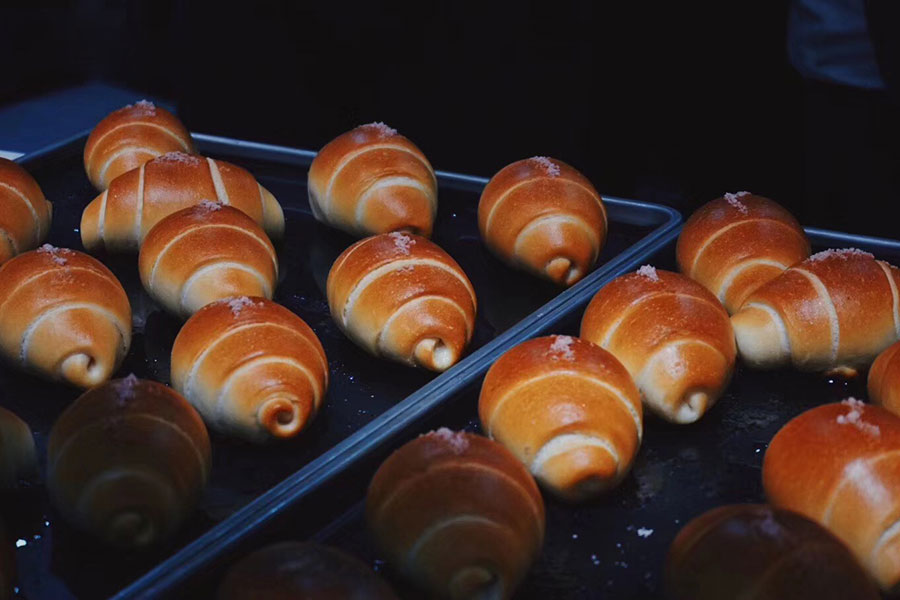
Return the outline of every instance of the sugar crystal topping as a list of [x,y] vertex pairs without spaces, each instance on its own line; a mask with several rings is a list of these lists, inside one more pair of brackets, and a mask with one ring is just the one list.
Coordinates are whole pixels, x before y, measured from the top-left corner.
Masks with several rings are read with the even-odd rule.
[[437,430],[424,434],[430,437],[437,438],[450,448],[455,454],[459,455],[463,453],[468,449],[469,443],[464,432],[455,432],[446,427],[442,427]]
[[393,232],[388,235],[393,239],[394,245],[402,254],[406,255],[410,254],[411,247],[415,244],[415,240],[405,233],[399,232]]
[[725,200],[733,207],[743,214],[748,214],[748,207],[742,202],[741,203],[740,198],[750,195],[750,192],[744,191],[740,191],[735,193],[725,193],[724,196]]
[[635,273],[640,276],[648,279],[655,282],[659,282],[659,277],[656,268],[648,264],[640,267]]
[[67,259],[60,255],[71,252],[71,251],[53,246],[50,244],[46,243],[37,249],[37,253],[47,254],[55,264],[62,266],[67,264]]
[[174,151],[162,155],[156,158],[153,162],[160,162],[179,163],[195,165],[200,163],[200,158],[180,151]]
[[571,336],[561,335],[555,335],[549,350],[551,360],[557,361],[561,359],[568,361],[573,361],[575,357],[573,348],[574,340]]
[[145,99],[132,104],[128,104],[123,108],[129,110],[137,116],[152,116],[156,114],[156,106],[151,102]]
[[809,257],[809,261],[815,262],[833,258],[846,259],[850,257],[862,257],[874,259],[874,255],[868,252],[855,248],[846,248],[842,249],[828,249],[817,253]]
[[203,210],[211,212],[215,212],[221,210],[223,205],[221,202],[205,199],[200,204],[196,205]]
[[851,425],[863,432],[874,437],[880,436],[880,430],[878,426],[868,423],[863,420],[863,412],[865,407],[865,403],[852,397],[842,400],[841,404],[849,408],[849,412],[837,416],[836,422],[841,425]]
[[231,310],[234,317],[239,317],[244,308],[254,306],[254,302],[247,296],[241,296],[225,300]]
[[362,125],[360,127],[376,130],[379,136],[384,138],[391,137],[397,134],[397,130],[387,125],[383,122],[378,121]]
[[132,373],[126,377],[119,381],[116,389],[118,393],[117,400],[119,405],[123,406],[135,398],[136,389],[140,382],[140,380]]
[[549,158],[545,156],[535,156],[528,160],[530,160],[543,168],[548,176],[553,177],[558,177],[561,173],[559,165],[554,162]]

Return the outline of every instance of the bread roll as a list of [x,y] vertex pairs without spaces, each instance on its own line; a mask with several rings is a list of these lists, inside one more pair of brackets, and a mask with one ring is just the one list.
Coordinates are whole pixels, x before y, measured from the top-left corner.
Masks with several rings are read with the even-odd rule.
[[171,359],[172,386],[190,401],[213,429],[257,442],[297,435],[312,419],[321,405],[328,383],[328,364],[323,348],[313,332],[302,319],[284,307],[263,298],[239,297],[207,305],[187,321],[174,342]]
[[366,511],[369,528],[391,564],[418,585],[436,596],[455,599],[472,598],[509,598],[540,551],[544,534],[544,506],[536,484],[522,464],[501,445],[476,435],[443,428],[409,442],[393,453],[376,472],[367,493]]
[[695,518],[682,528],[670,547],[665,568],[665,589],[668,600],[718,600],[729,599],[752,600],[847,600],[880,600],[878,589],[847,548],[835,537],[817,524],[795,513],[763,505],[739,504],[715,508]]
[[36,248],[47,236],[51,225],[52,205],[45,198],[38,184],[28,172],[17,164],[0,156],[0,265],[20,253]]
[[92,252],[102,249],[112,252],[137,251],[147,234],[160,220],[177,211],[209,200],[232,206],[242,211],[263,227],[269,237],[276,239],[282,236],[284,228],[284,216],[278,201],[244,169],[226,162],[172,151],[114,179],[108,189],[86,206],[81,219],[81,237],[85,248]]
[[900,270],[882,261],[876,261],[871,254],[854,249],[823,251],[794,266],[753,293],[731,319],[740,355],[749,366],[760,368],[771,368],[792,364],[798,369],[810,371],[837,369],[852,370],[869,364],[885,348],[900,338],[900,317],[898,313],[898,284],[900,280]]
[[92,387],[108,379],[121,363],[131,343],[131,311],[126,293],[114,275],[96,259],[82,253],[45,244],[37,250],[21,254],[0,267],[0,352],[14,364],[28,368],[50,378],[62,380],[83,388]]
[[84,152],[84,166],[89,179],[98,190],[106,190],[113,179],[163,154],[179,151],[194,154],[194,148],[189,132],[173,114],[144,100],[132,105],[128,105],[109,114],[95,127],[88,138]]
[[401,230],[428,237],[431,233],[437,208],[437,180],[432,167],[423,153],[410,141],[383,123],[371,123],[356,128],[339,136],[330,142],[317,154],[310,167],[308,178],[309,200],[314,216],[319,220],[359,237]]
[[822,524],[844,542],[884,589],[894,589],[900,581],[900,446],[900,418],[879,407],[867,405],[851,398],[841,403],[828,404],[808,410],[786,424],[773,438],[765,455],[763,467],[763,484],[768,499],[776,506],[800,513]]
[[231,567],[219,587],[217,600],[294,600],[298,599],[317,600],[396,600],[397,598],[386,583],[361,561],[336,549],[310,542],[283,542],[263,548],[247,556]]
[[277,282],[278,272],[278,260],[274,247],[262,229],[248,216],[235,208],[207,201],[172,214],[160,221],[147,235],[141,247],[139,258],[139,272],[145,290],[158,302],[173,313],[186,318],[207,304],[222,299],[239,296],[261,296],[271,299]]
[[332,316],[342,330],[357,344],[374,355],[437,371],[445,370],[457,362],[472,336],[475,324],[476,300],[473,287],[459,265],[441,248],[424,238],[409,234],[395,232],[371,237],[358,242],[343,252],[332,266],[327,282],[327,297]]
[[51,498],[58,511],[71,523],[112,545],[125,548],[145,547],[169,537],[194,509],[207,480],[210,467],[210,442],[201,418],[185,399],[165,385],[131,376],[88,390],[63,412],[52,428],[48,442],[47,483]]
[[868,395],[870,401],[887,409],[896,415],[900,415],[900,363],[898,351],[900,347],[900,341],[886,348],[876,359],[869,370],[868,379]]
[[506,262],[562,285],[572,285],[583,277],[593,267],[605,242],[607,233],[607,216],[603,200],[588,179],[572,167],[558,160],[545,157],[535,157],[510,164],[494,175],[483,191],[478,205],[478,219],[481,236],[492,251]]
[[479,414],[483,428],[491,438],[500,442],[527,466],[538,482],[558,496],[568,500],[585,500],[616,486],[630,470],[642,437],[642,415],[640,394],[627,370],[612,354],[589,342],[568,336],[550,336],[527,341],[506,352],[492,366],[485,377],[479,400]]
[[14,413],[0,406],[0,490],[12,489],[20,479],[28,477],[37,473],[37,461],[34,440],[30,427]]
[[676,251],[679,271],[703,285],[719,298],[730,314],[736,312],[747,297],[762,285],[778,276],[789,267],[809,257],[810,245],[801,226],[791,214],[772,200],[745,192],[737,192],[712,201],[698,209],[688,220],[679,236]]
[[736,351],[732,329],[725,309],[711,293],[699,284],[679,274],[644,266],[635,273],[623,275],[603,287],[591,301],[582,320],[581,337],[598,344],[618,358],[630,373],[642,394],[646,407],[659,416],[674,423],[690,423],[699,419],[716,401],[729,383],[733,370]]

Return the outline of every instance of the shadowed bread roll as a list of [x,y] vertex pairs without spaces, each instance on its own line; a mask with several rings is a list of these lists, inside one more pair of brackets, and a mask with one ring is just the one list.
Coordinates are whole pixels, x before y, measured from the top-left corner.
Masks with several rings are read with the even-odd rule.
[[17,164],[0,156],[0,265],[20,253],[36,248],[46,237],[50,229],[52,213],[52,205],[45,198],[38,184],[28,172]]
[[431,233],[437,206],[437,182],[433,169],[424,154],[409,140],[382,123],[371,123],[356,128],[339,136],[330,142],[317,154],[310,167],[308,178],[309,201],[314,215],[318,220],[358,236],[364,236],[402,230],[428,237]]
[[736,312],[747,297],[762,285],[781,274],[784,270],[808,257],[810,253],[809,243],[802,228],[793,216],[778,204],[766,198],[745,192],[737,192],[712,201],[698,209],[688,220],[679,236],[676,253],[680,271],[703,285],[719,298],[730,314]]
[[627,370],[613,355],[592,343],[568,336],[549,336],[525,342],[508,351],[493,364],[485,377],[479,400],[479,414],[483,428],[490,437],[500,442],[525,464],[540,483],[562,498],[576,501],[590,498],[617,485],[629,471],[639,446],[642,433],[642,415],[640,394]]
[[339,326],[354,342],[374,355],[436,371],[443,371],[457,362],[471,338],[474,329],[476,306],[474,289],[459,265],[443,250],[425,238],[409,234],[396,232],[370,237],[358,242],[343,252],[332,266],[327,282],[327,298],[332,315]]
[[271,239],[282,237],[284,226],[284,216],[278,201],[244,169],[226,162],[173,151],[150,161],[112,181],[109,188],[87,205],[81,218],[81,238],[86,249],[93,252],[103,248],[112,252],[137,251],[147,234],[160,220],[173,213],[208,200],[232,206],[242,211],[263,227]]
[[82,253],[45,244],[41,248],[18,256],[0,267],[0,352],[15,364],[33,370],[50,378],[63,380],[83,388],[91,387],[107,380],[120,364],[130,346],[131,336],[131,310],[126,293],[117,279],[107,268],[94,258]]
[[207,305],[187,321],[174,342],[171,359],[172,385],[196,407],[211,428],[253,441],[292,437],[297,434],[312,420],[321,404],[328,385],[328,365],[324,351],[317,337],[303,320],[284,307],[263,298],[239,297]]
[[190,134],[176,116],[150,102],[143,100],[132,105],[128,105],[109,114],[93,130],[88,138],[84,152],[84,166],[89,179],[98,191],[107,189],[111,181],[120,175],[166,153],[178,151],[193,154],[194,149]]
[[570,166],[558,160],[545,157],[534,157],[510,164],[497,173],[488,183],[481,196],[478,209],[479,228],[483,239],[490,249],[505,261],[559,284],[571,285],[578,281],[593,267],[606,240],[607,228],[606,210],[601,197],[587,178]]
[[882,261],[876,261],[871,254],[854,249],[823,251],[794,266],[753,293],[731,319],[740,355],[748,365],[759,368],[770,368],[792,364],[798,369],[811,371],[837,369],[851,370],[867,365],[885,348],[900,338],[900,316],[898,312],[898,284],[900,280],[900,270]]
[[896,415],[900,415],[900,351],[900,341],[891,345],[880,354],[873,363],[868,373],[868,393],[870,401],[887,409]]
[[10,489],[16,486],[19,480],[37,473],[37,464],[36,451],[33,437],[30,427],[14,413],[0,406],[0,490]]
[[144,287],[152,297],[170,311],[186,318],[210,302],[236,296],[255,296],[272,297],[278,276],[278,262],[274,247],[262,229],[248,216],[235,208],[206,201],[201,204],[178,211],[160,221],[147,235],[141,247],[139,258],[140,277]]
[[374,537],[387,556],[389,563],[422,588],[439,597],[456,599],[473,598],[509,598],[540,551],[544,534],[544,506],[537,486],[523,465],[501,445],[477,435],[443,429],[416,438],[394,452],[378,469],[369,487],[366,502],[367,522]]
[[711,293],[699,284],[679,274],[644,266],[635,273],[623,275],[603,287],[591,301],[582,320],[581,337],[602,346],[620,360],[632,376],[642,394],[646,407],[669,422],[690,423],[699,419],[721,395],[731,378],[736,354],[733,332],[725,309]]

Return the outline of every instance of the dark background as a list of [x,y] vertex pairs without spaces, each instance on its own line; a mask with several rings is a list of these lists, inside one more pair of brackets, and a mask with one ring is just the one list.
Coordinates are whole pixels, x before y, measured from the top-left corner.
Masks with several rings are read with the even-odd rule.
[[[418,144],[437,168],[488,176],[511,161],[538,154],[564,159],[584,172],[602,193],[667,203],[687,214],[700,204],[728,191],[749,190],[782,202],[806,224],[897,237],[891,222],[880,213],[900,201],[900,156],[896,107],[882,99],[829,88],[826,101],[788,65],[786,49],[787,0],[709,3],[692,7],[672,2],[522,2],[503,8],[494,3],[420,2],[411,6],[388,2],[248,2],[236,7],[174,0],[120,2],[91,0],[65,3],[5,2],[0,23],[0,44],[9,44],[0,85],[0,101],[14,101],[67,85],[101,79],[173,101],[191,130],[316,149],[347,128],[375,120],[385,121]],[[859,147],[873,144],[887,148],[878,167],[897,174],[887,186],[869,172],[874,161]],[[897,53],[890,27],[876,31],[881,54]],[[882,0],[875,21],[888,23],[891,9]]]

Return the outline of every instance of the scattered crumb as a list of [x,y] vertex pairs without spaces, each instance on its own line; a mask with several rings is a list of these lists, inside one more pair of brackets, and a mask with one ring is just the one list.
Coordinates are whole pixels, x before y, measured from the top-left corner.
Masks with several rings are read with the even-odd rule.
[[862,420],[865,403],[854,398],[850,397],[840,403],[850,409],[848,413],[840,415],[836,418],[836,422],[841,425],[852,425],[861,431],[875,437],[880,436],[880,430],[878,426],[866,422]]
[[240,315],[244,308],[254,306],[254,302],[247,296],[233,298],[225,301],[231,310],[234,317],[238,317]]
[[389,234],[393,239],[395,247],[403,254],[406,255],[410,254],[411,246],[415,244],[415,240],[405,233],[398,232],[394,232]]
[[815,262],[835,258],[846,259],[850,257],[864,257],[874,259],[874,255],[868,252],[855,248],[846,248],[842,249],[828,249],[815,254],[809,257],[808,261]]
[[640,537],[644,538],[648,538],[654,533],[654,529],[644,528],[642,527],[637,530],[637,535]]
[[469,443],[464,432],[455,432],[445,427],[443,427],[424,435],[439,439],[451,448],[455,454],[460,455],[468,449]]
[[549,349],[550,357],[551,360],[557,361],[561,359],[568,361],[572,361],[576,358],[572,347],[574,340],[571,336],[561,335],[553,335],[554,340]]
[[636,272],[637,275],[647,278],[651,281],[658,282],[659,278],[656,268],[648,264],[640,267]]
[[361,128],[374,129],[378,133],[379,137],[385,138],[393,136],[397,134],[397,130],[388,126],[383,122],[375,122],[366,124],[360,126]]
[[542,167],[550,177],[558,177],[561,172],[560,167],[550,159],[544,156],[536,156],[528,159]]
[[60,254],[70,253],[71,251],[53,246],[50,244],[46,243],[37,249],[37,252],[49,255],[50,259],[56,264],[62,266],[67,264],[67,259]]
[[740,201],[740,198],[751,194],[746,191],[740,191],[736,193],[725,193],[724,196],[725,200],[742,214],[748,214],[748,209],[746,205]]
[[209,212],[213,212],[221,210],[223,204],[217,201],[213,201],[206,199],[196,206],[202,209]]
[[194,165],[199,163],[201,159],[193,155],[178,151],[173,151],[157,157],[153,162],[181,163]]

